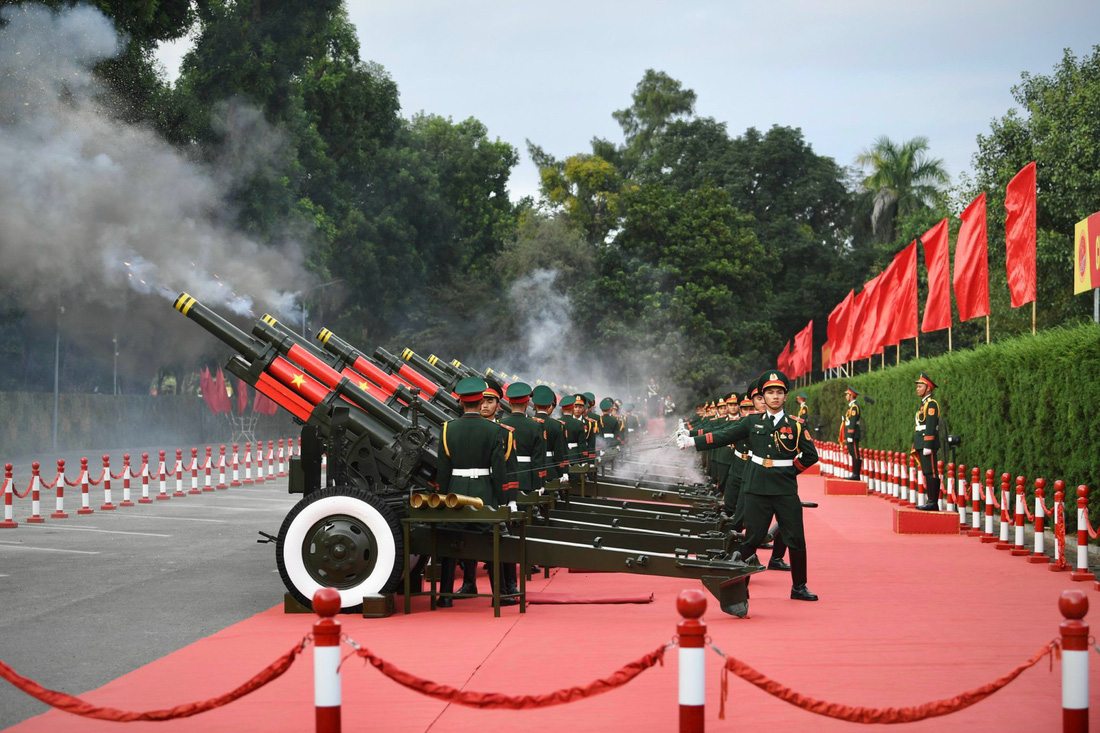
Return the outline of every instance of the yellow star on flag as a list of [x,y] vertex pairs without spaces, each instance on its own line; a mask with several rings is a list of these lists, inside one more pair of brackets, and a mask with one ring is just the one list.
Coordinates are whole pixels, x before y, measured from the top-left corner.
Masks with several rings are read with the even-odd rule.
[[297,387],[301,388],[304,384],[304,376],[301,374],[295,374],[292,380],[292,384]]

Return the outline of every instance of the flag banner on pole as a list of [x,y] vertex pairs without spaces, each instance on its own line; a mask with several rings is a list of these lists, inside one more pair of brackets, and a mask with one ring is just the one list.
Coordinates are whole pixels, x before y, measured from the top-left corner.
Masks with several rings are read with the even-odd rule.
[[850,291],[846,297],[831,312],[827,322],[827,342],[822,348],[822,362],[825,368],[836,368],[848,361],[845,341],[847,330],[847,323],[852,301],[854,296],[854,291]]
[[960,215],[962,222],[956,246],[953,279],[953,283],[960,321],[989,315],[989,295],[986,213],[986,194],[982,192]]
[[868,300],[866,288],[853,297],[845,340],[847,357],[852,361],[862,359],[869,355],[863,353],[862,344],[860,337],[860,327],[864,319],[864,308]]
[[791,343],[789,340],[777,357],[777,361],[776,363],[777,369],[786,373],[790,376],[789,361]]
[[1018,307],[1036,300],[1036,162],[1030,162],[1008,184],[1004,203],[1006,211],[1006,272],[1012,307]]
[[891,265],[895,270],[895,278],[893,282],[893,300],[891,307],[893,327],[887,343],[896,344],[905,339],[915,338],[918,334],[918,306],[916,253],[917,245],[916,239],[896,255]]
[[928,293],[921,329],[922,333],[950,328],[952,324],[950,279],[949,226],[946,217],[938,223],[922,236],[927,271]]
[[1100,211],[1075,224],[1074,281],[1074,295],[1089,291],[1100,286]]
[[876,341],[875,336],[881,312],[880,304],[885,290],[880,283],[885,273],[880,273],[866,283],[858,299],[859,304],[858,321],[853,324],[853,359],[862,359],[867,358],[879,351],[881,345]]
[[811,372],[813,368],[813,322],[812,320],[795,336],[794,343],[794,360],[793,369],[796,373],[796,376],[803,376]]

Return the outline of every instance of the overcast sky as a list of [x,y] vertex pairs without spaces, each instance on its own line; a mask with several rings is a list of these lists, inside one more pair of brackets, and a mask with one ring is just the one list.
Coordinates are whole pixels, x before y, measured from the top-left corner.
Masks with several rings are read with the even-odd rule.
[[[1049,75],[1067,47],[1080,57],[1100,42],[1100,2],[1089,0],[1026,2],[1022,0],[936,0],[906,3],[876,1],[771,0],[708,2],[561,0],[555,3],[348,0],[349,15],[359,32],[362,58],[383,64],[398,85],[404,115],[425,111],[459,120],[474,116],[486,124],[490,134],[516,145],[522,156],[509,184],[513,198],[537,194],[537,171],[526,156],[526,138],[560,158],[589,150],[593,135],[621,142],[621,132],[610,113],[630,105],[630,94],[647,67],[664,71],[698,93],[696,113],[725,122],[735,137],[751,125],[765,130],[773,124],[800,127],[812,148],[846,166],[880,134],[899,140],[923,134],[930,139],[932,154],[943,159],[954,180],[970,167],[976,136],[1013,105],[1010,90],[1024,71]],[[162,48],[162,59],[173,76],[184,44]]]

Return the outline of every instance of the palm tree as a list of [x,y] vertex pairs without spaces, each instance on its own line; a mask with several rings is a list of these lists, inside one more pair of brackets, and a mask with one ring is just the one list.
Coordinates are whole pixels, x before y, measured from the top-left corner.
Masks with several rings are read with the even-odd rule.
[[929,141],[925,136],[919,136],[899,144],[884,135],[877,138],[872,146],[863,150],[857,157],[856,162],[865,169],[871,167],[871,172],[862,183],[873,197],[871,220],[873,236],[879,243],[893,240],[896,219],[928,206],[939,189],[950,181],[941,159],[928,157]]

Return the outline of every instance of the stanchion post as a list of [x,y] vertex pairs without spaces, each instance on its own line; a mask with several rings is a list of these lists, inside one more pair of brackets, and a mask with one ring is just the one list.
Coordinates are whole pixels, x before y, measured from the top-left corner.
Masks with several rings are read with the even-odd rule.
[[1026,497],[1024,485],[1026,480],[1024,476],[1019,476],[1016,478],[1015,505],[1014,546],[1011,551],[1011,555],[1025,557],[1031,555],[1025,546],[1025,523]]
[[993,469],[987,469],[985,473],[985,519],[984,530],[980,539],[981,543],[995,543],[998,539],[994,532],[994,513],[993,515],[995,497],[994,490],[994,473]]
[[166,476],[167,472],[166,463],[166,451],[160,449],[159,454],[159,462],[157,472],[159,487],[159,491],[156,500],[170,500],[171,497],[167,494],[166,487]]
[[44,519],[40,514],[40,489],[41,485],[40,466],[39,462],[32,462],[32,482],[31,487],[32,509],[32,513],[25,521],[31,524],[39,524],[44,523]]
[[4,497],[4,519],[0,524],[0,528],[15,528],[19,525],[14,521],[13,514],[13,496],[14,492],[13,471],[13,465],[7,462],[4,467],[5,472],[3,489]]
[[226,446],[222,444],[219,449],[219,455],[218,470],[219,472],[218,483],[215,488],[219,490],[225,490],[229,487],[226,482]]
[[1029,563],[1047,563],[1048,559],[1045,553],[1045,492],[1046,480],[1038,477],[1035,482],[1034,545],[1034,550],[1028,558]]
[[81,507],[77,512],[78,515],[88,515],[94,513],[90,506],[89,482],[88,469],[88,460],[85,456],[80,459],[80,473],[78,480],[81,485]]
[[183,472],[182,455],[182,449],[176,449],[176,463],[174,468],[175,476],[175,484],[176,488],[172,495],[174,497],[185,497],[186,495],[183,490],[183,483],[182,476]]
[[1009,490],[1011,477],[1009,473],[1003,473],[1001,477],[999,528],[998,540],[995,545],[995,549],[1002,550],[1011,550],[1013,547],[1009,537],[1009,527],[1013,520],[1012,514],[1010,512]]
[[193,495],[201,494],[202,492],[198,485],[198,449],[194,446],[191,450],[191,461],[188,467],[190,473],[191,485],[188,494]]
[[706,607],[706,597],[702,591],[696,589],[682,590],[677,599],[677,609],[682,618],[677,627],[679,654],[679,733],[702,733],[705,729],[705,650],[706,624],[701,619]]
[[1055,536],[1054,547],[1054,559],[1048,566],[1048,571],[1059,572],[1070,570],[1070,566],[1065,560],[1063,553],[1063,548],[1058,541],[1059,530],[1064,541],[1066,524],[1065,519],[1064,492],[1065,484],[1063,480],[1059,479],[1054,482],[1055,495],[1054,500],[1054,514],[1052,527]]
[[239,444],[237,443],[232,444],[233,450],[230,467],[232,472],[232,479],[229,485],[233,487],[241,486],[240,476],[239,453]]
[[205,463],[203,467],[204,473],[204,483],[202,489],[203,492],[212,492],[215,490],[212,482],[212,446],[205,446]]
[[65,518],[69,516],[64,510],[64,498],[65,476],[64,478],[65,463],[64,459],[58,459],[57,464],[58,473],[55,480],[56,498],[55,510],[49,517],[58,519]]
[[126,452],[123,456],[123,467],[121,476],[123,484],[123,499],[119,506],[124,507],[130,507],[135,505],[131,498],[131,480],[132,476],[131,467],[131,455]]
[[99,509],[102,511],[108,511],[116,508],[112,502],[111,473],[109,464],[110,458],[107,453],[102,456],[102,465],[103,469],[102,478],[104,497],[104,502]]
[[314,659],[315,733],[341,733],[341,698],[340,647],[341,625],[335,617],[340,609],[341,602],[339,593],[335,588],[328,587],[317,590],[312,599],[313,610],[319,616],[313,625]]
[[1082,620],[1088,611],[1088,599],[1086,594],[1079,590],[1063,590],[1059,602],[1059,608],[1065,620],[1060,624],[1062,660],[1062,683],[1063,733],[1086,733],[1089,728],[1088,702],[1089,698],[1089,624]]
[[1089,539],[1088,526],[1088,487],[1080,484],[1077,489],[1077,565],[1076,569],[1071,575],[1071,580],[1080,582],[1085,581],[1096,581],[1095,575],[1089,571],[1088,560],[1088,543]]

